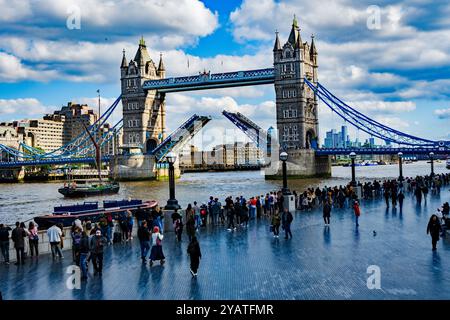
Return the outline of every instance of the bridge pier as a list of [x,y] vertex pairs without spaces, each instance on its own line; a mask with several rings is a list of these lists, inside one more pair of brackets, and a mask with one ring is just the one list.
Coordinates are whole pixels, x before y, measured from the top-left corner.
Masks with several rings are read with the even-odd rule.
[[[301,149],[295,150],[288,150],[287,173],[288,177],[293,178],[329,177],[331,176],[331,158],[326,155],[316,155],[314,149]],[[279,159],[272,159],[272,165],[265,170],[265,178],[269,180],[274,179],[282,179],[282,165],[281,161],[276,161]]]
[[22,167],[13,168],[5,169],[0,169],[0,182],[8,182],[6,183],[14,182],[18,182],[24,180],[25,176],[25,169],[22,165]]
[[[110,170],[110,176],[114,179],[120,181],[129,181],[152,180],[168,180],[168,165],[167,167],[162,164],[157,163],[155,156],[151,155],[137,154],[131,155],[116,155],[111,159]],[[175,176],[180,178],[180,169],[179,169],[178,161],[174,164],[175,168]]]

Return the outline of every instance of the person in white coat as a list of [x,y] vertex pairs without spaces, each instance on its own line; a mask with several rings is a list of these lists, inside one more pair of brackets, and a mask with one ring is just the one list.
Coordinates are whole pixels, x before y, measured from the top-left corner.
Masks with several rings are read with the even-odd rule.
[[56,257],[57,254],[61,260],[64,258],[61,249],[59,245],[61,241],[62,231],[60,228],[55,225],[52,226],[52,227],[47,230],[47,234],[51,246],[51,250],[53,258],[54,260]]

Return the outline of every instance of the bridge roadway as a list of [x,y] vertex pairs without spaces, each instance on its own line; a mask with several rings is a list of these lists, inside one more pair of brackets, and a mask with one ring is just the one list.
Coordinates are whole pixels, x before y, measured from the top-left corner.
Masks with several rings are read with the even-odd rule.
[[[293,240],[274,239],[268,231],[268,220],[251,221],[248,229],[240,229],[230,233],[223,227],[202,229],[198,236],[203,256],[200,265],[198,279],[192,279],[189,270],[189,260],[186,253],[187,238],[184,233],[182,243],[177,243],[173,232],[166,232],[163,244],[167,263],[161,267],[158,263],[152,267],[141,265],[139,245],[135,238],[131,243],[116,244],[105,249],[103,278],[93,277],[90,265],[90,278],[77,290],[66,289],[66,269],[71,263],[71,252],[65,252],[65,260],[53,262],[49,255],[41,256],[37,262],[28,260],[24,266],[0,265],[0,289],[5,299],[83,300],[108,299],[264,299],[450,299],[450,238],[439,241],[436,253],[431,251],[431,239],[425,232],[430,215],[445,201],[450,201],[450,192],[447,187],[439,196],[429,196],[427,203],[417,207],[409,194],[405,200],[403,212],[391,208],[386,210],[381,200],[363,202],[359,229],[355,228],[354,217],[350,209],[333,209],[330,228],[324,227],[320,210],[304,213],[296,212],[292,228]],[[367,267],[375,264],[381,268],[381,289],[368,290],[367,285]]]

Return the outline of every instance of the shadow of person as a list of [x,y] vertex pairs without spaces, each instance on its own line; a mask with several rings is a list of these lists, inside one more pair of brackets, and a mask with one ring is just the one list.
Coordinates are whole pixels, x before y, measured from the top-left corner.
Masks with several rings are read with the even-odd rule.
[[139,278],[138,284],[138,288],[142,286],[144,286],[148,284],[150,273],[148,269],[146,264],[141,264],[141,268]]
[[324,243],[327,245],[330,245],[331,243],[331,239],[330,228],[329,226],[325,226],[323,232]]
[[435,250],[436,251],[432,251],[430,269],[431,273],[432,272],[434,280],[435,280],[437,285],[441,285],[442,283],[442,270],[441,259],[439,253]]
[[190,285],[189,298],[189,300],[201,300],[202,298],[201,291],[201,287],[199,282],[197,278],[196,277],[192,277]]

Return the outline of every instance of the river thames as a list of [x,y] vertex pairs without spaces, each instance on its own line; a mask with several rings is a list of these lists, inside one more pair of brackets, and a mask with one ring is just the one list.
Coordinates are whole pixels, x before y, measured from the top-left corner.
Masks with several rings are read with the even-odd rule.
[[[168,182],[160,181],[143,181],[139,182],[122,182],[120,192],[115,196],[92,197],[84,199],[65,199],[57,190],[63,182],[0,184],[0,222],[10,224],[16,221],[26,221],[40,215],[51,213],[54,206],[71,204],[86,201],[102,201],[106,199],[125,199],[130,198],[147,200],[156,199],[161,205],[165,205],[168,197]],[[222,200],[229,195],[236,196],[242,195],[247,198],[251,196],[264,194],[281,188],[282,182],[277,180],[265,180],[260,171],[239,171],[235,172],[220,172],[186,173],[176,182],[176,197],[183,208],[194,201],[201,203],[207,201],[211,195]],[[347,167],[332,167],[332,177],[327,179],[314,179],[288,180],[290,190],[303,191],[307,187],[343,185],[348,183],[351,177],[351,169]],[[356,167],[357,180],[362,181],[377,179],[388,179],[398,177],[398,165],[384,165],[382,166],[372,166]],[[408,177],[430,174],[430,164],[424,161],[414,163],[404,164],[403,169],[403,176]],[[441,173],[450,172],[445,166],[445,162],[434,163],[435,173]]]

